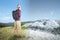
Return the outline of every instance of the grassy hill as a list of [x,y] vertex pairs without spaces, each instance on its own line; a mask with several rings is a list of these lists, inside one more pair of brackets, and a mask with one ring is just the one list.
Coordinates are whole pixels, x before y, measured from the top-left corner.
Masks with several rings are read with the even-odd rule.
[[14,34],[14,30],[13,27],[2,27],[4,28],[0,28],[0,40],[25,40],[26,30],[22,28],[20,31],[20,35],[19,36],[15,36]]

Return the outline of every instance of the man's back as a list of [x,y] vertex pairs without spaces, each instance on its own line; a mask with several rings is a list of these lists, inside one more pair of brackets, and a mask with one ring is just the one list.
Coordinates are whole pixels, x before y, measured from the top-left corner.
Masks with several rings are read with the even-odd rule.
[[18,8],[17,10],[13,11],[12,14],[14,20],[17,21],[15,20],[20,20],[21,12]]

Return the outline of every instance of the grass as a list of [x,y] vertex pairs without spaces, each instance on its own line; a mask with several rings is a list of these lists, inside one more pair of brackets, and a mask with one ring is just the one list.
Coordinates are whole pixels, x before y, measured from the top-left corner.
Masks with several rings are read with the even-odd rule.
[[14,31],[13,27],[2,27],[4,28],[0,28],[0,40],[25,40],[26,32],[27,31],[23,28],[21,29],[20,34],[19,36],[14,35]]

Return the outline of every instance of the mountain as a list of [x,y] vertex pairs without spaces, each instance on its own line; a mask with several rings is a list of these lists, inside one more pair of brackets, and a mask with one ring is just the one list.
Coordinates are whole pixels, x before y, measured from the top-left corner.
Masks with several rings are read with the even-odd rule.
[[51,28],[51,29],[59,27],[58,21],[57,23],[55,20],[39,20],[41,21],[36,21],[28,23],[26,24],[29,25],[30,28],[30,26],[37,27],[35,26],[40,27],[47,28]]
[[30,40],[60,40],[60,26],[58,22],[58,19],[57,21],[55,20],[38,20],[28,23],[24,24],[26,25],[22,25],[24,26],[28,29],[25,30],[27,30],[27,34],[25,35],[27,35],[27,39]]
[[0,23],[0,27],[2,27],[13,26],[13,23]]
[[24,25],[23,26],[27,27],[27,29],[37,30],[44,31],[55,34],[60,34],[59,30],[60,32],[60,26],[58,22],[57,23],[58,19],[57,21],[55,20],[35,20],[37,21],[32,21],[34,22],[27,23]]

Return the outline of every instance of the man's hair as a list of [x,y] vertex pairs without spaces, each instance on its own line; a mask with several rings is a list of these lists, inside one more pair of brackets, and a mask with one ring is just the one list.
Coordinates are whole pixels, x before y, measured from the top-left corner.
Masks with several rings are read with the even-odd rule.
[[20,8],[20,4],[18,4],[17,7]]

